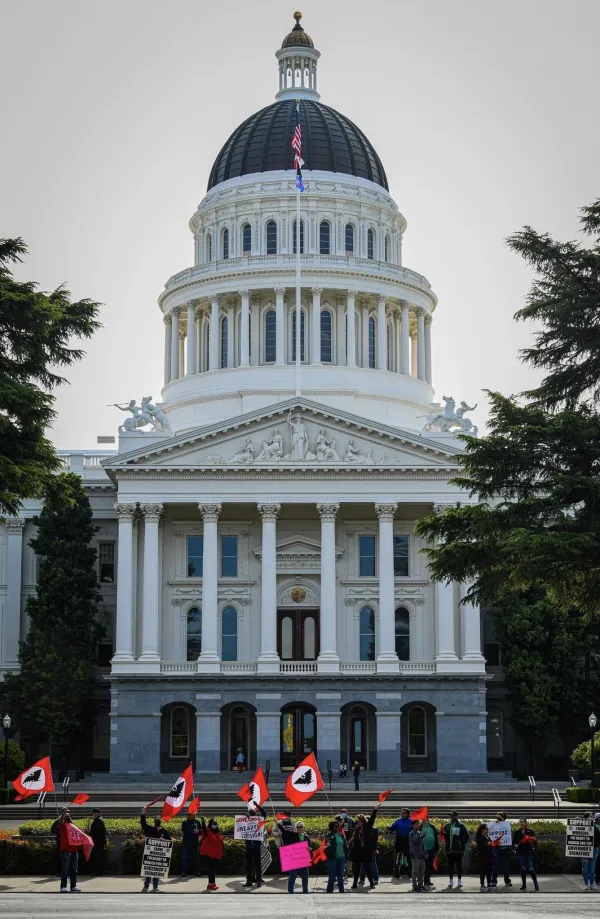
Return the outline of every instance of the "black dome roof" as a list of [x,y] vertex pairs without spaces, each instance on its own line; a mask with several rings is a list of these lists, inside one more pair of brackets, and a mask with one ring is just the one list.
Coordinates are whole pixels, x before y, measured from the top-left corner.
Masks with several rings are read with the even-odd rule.
[[[301,100],[299,104],[302,133],[302,153],[306,169],[343,173],[367,179],[388,190],[387,178],[381,161],[368,139],[355,124],[332,108],[311,100]],[[295,100],[287,99],[270,105],[251,116],[234,131],[217,156],[209,177],[208,190],[231,178],[254,173],[293,169],[293,153],[291,141],[295,125]]]

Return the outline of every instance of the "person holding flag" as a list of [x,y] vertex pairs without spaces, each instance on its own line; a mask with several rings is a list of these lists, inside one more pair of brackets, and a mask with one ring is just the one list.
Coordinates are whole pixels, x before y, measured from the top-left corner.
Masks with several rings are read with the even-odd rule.
[[535,869],[534,850],[537,840],[533,831],[529,829],[527,819],[522,816],[519,820],[519,828],[513,835],[513,844],[515,848],[520,867],[522,883],[520,890],[524,892],[526,889],[526,883],[527,873],[529,873],[534,884],[534,890],[539,893],[539,886]]
[[349,843],[350,854],[353,870],[353,882],[350,889],[357,889],[361,868],[364,865],[364,872],[369,882],[370,889],[374,889],[375,885],[372,872],[372,861],[373,853],[376,847],[377,839],[375,832],[374,823],[377,817],[378,807],[375,807],[368,819],[363,814],[359,814],[356,819],[356,824]]
[[346,860],[349,856],[349,851],[348,846],[344,837],[340,832],[340,828],[336,819],[329,822],[329,831],[324,841],[325,843],[324,852],[327,858],[328,874],[328,881],[326,891],[329,895],[333,893],[335,880],[337,880],[338,890],[340,893],[344,893],[344,876]]
[[200,853],[204,859],[207,869],[208,881],[207,890],[215,891],[219,888],[216,883],[216,870],[219,866],[224,854],[224,841],[217,822],[215,818],[209,818],[208,826],[202,816],[201,821],[201,832]]
[[59,821],[58,827],[61,870],[60,893],[67,893],[67,878],[68,876],[70,887],[70,892],[81,892],[81,888],[77,886],[78,853],[79,845],[70,837],[66,826],[71,823],[71,817],[68,810],[63,809]]
[[[155,816],[152,827],[148,822],[146,818],[146,813],[149,805],[142,809],[140,820],[143,835],[150,838],[172,839],[170,833],[162,827],[162,821],[160,816]],[[144,893],[148,892],[151,878],[148,875],[144,880],[142,891]],[[159,878],[152,878],[154,892],[158,892]]]
[[409,845],[408,837],[412,827],[410,812],[408,808],[402,808],[400,817],[389,828],[389,833],[395,833],[395,858],[393,872],[393,876],[400,880],[402,868],[405,864],[407,866],[409,878],[411,875],[411,871]]
[[421,829],[424,834],[424,845],[426,856],[424,875],[424,885],[425,889],[430,891],[435,889],[431,879],[433,870],[437,870],[436,861],[438,851],[440,846],[438,830],[429,820],[429,815],[422,821]]

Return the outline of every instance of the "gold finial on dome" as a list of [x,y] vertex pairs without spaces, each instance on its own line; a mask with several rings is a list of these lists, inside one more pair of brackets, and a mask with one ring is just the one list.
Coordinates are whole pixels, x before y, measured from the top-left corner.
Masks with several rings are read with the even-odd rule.
[[301,46],[312,48],[314,47],[312,40],[305,32],[300,22],[303,16],[302,11],[296,10],[293,15],[296,21],[292,30],[284,40],[282,48],[288,47]]
[[297,25],[299,25],[299,22],[302,18],[302,12],[300,11],[295,11],[293,15],[296,20]]

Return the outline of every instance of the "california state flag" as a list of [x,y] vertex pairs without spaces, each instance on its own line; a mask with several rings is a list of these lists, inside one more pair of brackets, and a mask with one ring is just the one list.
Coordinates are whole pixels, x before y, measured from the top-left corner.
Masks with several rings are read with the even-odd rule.
[[324,785],[314,754],[310,754],[301,763],[288,778],[286,785],[286,797],[295,807],[299,807],[307,800],[324,787]]
[[192,763],[190,763],[177,780],[165,800],[161,814],[162,819],[167,822],[181,810],[188,799],[194,792]]
[[18,794],[15,800],[22,800],[32,795],[46,791],[54,792],[55,788],[52,776],[52,771],[49,757],[45,757],[35,763],[30,767],[22,772],[12,783]]

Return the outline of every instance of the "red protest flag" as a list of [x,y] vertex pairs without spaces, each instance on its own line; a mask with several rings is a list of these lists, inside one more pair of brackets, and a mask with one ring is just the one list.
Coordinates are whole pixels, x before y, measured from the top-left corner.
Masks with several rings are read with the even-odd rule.
[[259,766],[251,780],[239,789],[237,794],[242,800],[256,805],[261,806],[269,799],[270,795],[266,779],[262,766]]
[[294,807],[299,807],[307,800],[324,787],[323,781],[314,754],[310,753],[301,763],[288,778],[286,785],[286,797],[292,803]]
[[193,799],[188,807],[188,814],[195,815],[199,810],[201,805],[200,801],[201,800],[197,797]]
[[181,810],[190,796],[193,795],[193,768],[191,762],[182,773],[167,796],[164,803],[161,814],[162,819],[167,822]]
[[394,789],[392,788],[391,788],[379,794],[378,798],[379,804],[381,804],[390,796]]
[[238,790],[237,794],[243,801],[247,802],[252,799],[252,791],[248,783],[246,783]]
[[71,822],[65,824],[68,842],[70,846],[82,846],[86,861],[89,860],[94,843],[91,837],[86,834]]
[[19,794],[17,800],[22,800],[30,796],[44,791],[49,792],[54,792],[55,788],[52,776],[52,770],[49,756],[37,761],[13,780],[13,786]]
[[311,865],[315,865],[322,861],[328,860],[325,853],[325,849],[327,845],[327,841],[328,840],[324,839],[316,850],[312,851],[311,856]]
[[491,842],[491,846],[493,847],[497,847],[501,845],[502,845],[502,840],[506,832],[502,832],[498,837]]
[[73,805],[82,805],[90,799],[90,795],[82,793],[77,793],[72,802]]
[[433,860],[433,869],[437,872],[439,869],[439,856],[440,855],[436,854]]
[[145,809],[148,809],[158,802],[164,798],[164,795],[161,794],[148,804]]
[[289,815],[290,814],[278,812],[276,814],[276,820],[279,821],[283,821],[288,819]]
[[415,820],[428,821],[428,806],[424,806],[413,811],[410,815],[410,820]]

